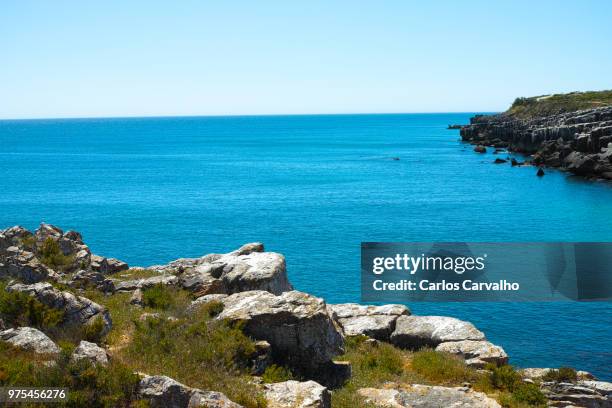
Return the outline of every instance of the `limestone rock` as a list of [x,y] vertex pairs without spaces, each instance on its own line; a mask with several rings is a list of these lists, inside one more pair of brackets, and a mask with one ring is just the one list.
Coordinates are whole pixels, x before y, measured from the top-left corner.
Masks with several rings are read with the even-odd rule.
[[331,396],[329,392],[326,388],[314,381],[298,382],[300,381],[287,381],[283,382],[263,385],[265,396],[268,402],[268,408],[331,408]]
[[399,347],[406,348],[419,348],[425,346],[429,346],[434,347],[443,342],[467,340],[482,340],[485,338],[484,334],[474,327],[473,324],[450,317],[440,316],[401,316],[397,319],[395,329],[390,338],[391,343]]
[[350,336],[365,335],[383,341],[388,341],[392,332],[395,330],[396,322],[399,316],[410,315],[409,309],[402,305],[366,306],[353,303],[345,304],[329,305],[334,317],[341,327],[345,336]]
[[148,278],[139,279],[124,281],[120,281],[115,284],[115,290],[119,292],[132,291],[139,289],[146,289],[158,285],[158,284],[174,286],[178,284],[179,280],[177,276],[171,275],[161,275]]
[[418,385],[413,385],[397,389],[386,389],[362,388],[358,392],[367,402],[379,407],[392,408],[411,408],[415,407],[424,408],[502,408],[497,402],[483,393],[475,392],[465,388]]
[[221,301],[229,295],[221,294],[209,294],[211,295],[206,295],[199,297],[195,300],[191,302],[187,309],[188,313],[192,312],[198,309],[200,306],[210,302],[217,301]]
[[32,252],[23,251],[16,247],[7,247],[7,255],[0,258],[0,277],[9,277],[16,278],[27,283],[36,283],[50,278],[54,273],[39,261]]
[[0,332],[0,340],[7,342],[19,348],[39,354],[45,354],[56,355],[60,353],[59,347],[46,335],[42,332],[34,328],[26,327],[19,327],[6,330]]
[[575,406],[591,408],[607,408],[612,407],[612,384],[598,381],[580,381],[576,383],[566,383],[546,382],[541,384],[541,390],[551,402],[552,406]]
[[244,331],[253,338],[267,341],[271,344],[275,358],[291,365],[298,370],[313,376],[321,366],[330,363],[333,357],[343,352],[343,338],[336,328],[332,319],[328,314],[325,302],[321,299],[302,292],[294,291],[286,292],[278,296],[266,291],[249,291],[231,295],[222,299],[225,308],[216,318],[244,323]]
[[109,361],[107,352],[96,344],[94,343],[82,340],[72,354],[71,359],[74,361],[88,360],[94,364],[107,365]]
[[190,399],[188,404],[188,408],[194,408],[198,407],[207,408],[243,408],[242,406],[232,401],[226,396],[222,393],[213,391],[207,391],[195,390],[192,395]]
[[133,293],[130,299],[129,303],[133,305],[142,306],[144,306],[143,294],[142,290],[138,287]]
[[497,365],[502,365],[508,363],[508,356],[502,348],[484,340],[475,341],[471,340],[465,340],[463,341],[456,341],[441,343],[436,347],[436,351],[445,352],[461,356],[465,359],[467,365],[478,368],[482,368],[488,363],[493,363]]
[[64,318],[62,325],[68,326],[73,325],[82,325],[93,324],[97,319],[101,319],[103,323],[103,327],[101,335],[108,333],[112,325],[110,314],[106,308],[84,297],[76,296],[69,292],[57,290],[51,284],[43,282],[29,285],[16,283],[6,287],[6,290],[13,291],[22,292],[34,297],[42,303],[51,308],[57,309],[64,312]]
[[193,408],[197,407],[214,408],[242,408],[242,406],[231,401],[222,393],[211,391],[205,391],[189,387],[165,376],[144,376],[140,381],[138,389],[139,396],[143,399],[147,400],[152,408]]

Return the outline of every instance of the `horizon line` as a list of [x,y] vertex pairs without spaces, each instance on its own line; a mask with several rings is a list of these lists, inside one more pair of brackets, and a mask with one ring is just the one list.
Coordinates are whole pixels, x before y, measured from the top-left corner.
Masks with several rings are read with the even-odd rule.
[[83,120],[106,119],[147,119],[196,118],[251,117],[278,117],[301,116],[347,116],[402,115],[451,114],[474,114],[479,113],[494,114],[502,111],[429,111],[427,112],[365,112],[343,113],[276,113],[254,114],[198,114],[174,115],[170,114],[166,115],[136,115],[114,116],[67,116],[45,117],[22,117],[4,118],[0,117],[0,122],[5,121],[31,121],[54,120]]

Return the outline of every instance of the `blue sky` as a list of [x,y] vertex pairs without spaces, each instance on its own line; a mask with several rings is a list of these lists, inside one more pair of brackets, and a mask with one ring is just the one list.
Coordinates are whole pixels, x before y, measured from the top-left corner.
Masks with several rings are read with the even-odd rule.
[[515,97],[578,90],[612,89],[612,1],[302,1],[259,1],[101,2],[4,0],[0,6],[0,118],[188,115],[401,112],[490,111],[505,110]]

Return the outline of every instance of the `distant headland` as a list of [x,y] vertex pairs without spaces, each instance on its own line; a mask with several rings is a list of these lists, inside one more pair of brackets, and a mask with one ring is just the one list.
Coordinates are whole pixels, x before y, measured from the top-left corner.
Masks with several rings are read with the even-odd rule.
[[[465,126],[449,125],[449,129],[459,128],[462,140],[475,145],[475,152],[486,153],[486,147],[492,147],[496,153],[505,150],[531,155],[531,159],[525,162],[539,167],[537,174],[544,175],[542,167],[558,168],[588,178],[612,180],[612,90],[590,92],[575,92],[564,94],[545,95],[526,98],[522,97],[517,98],[509,109],[503,113],[492,115],[476,115],[470,119],[470,124]],[[501,159],[493,163],[506,162]],[[513,165],[524,164],[513,161]]]

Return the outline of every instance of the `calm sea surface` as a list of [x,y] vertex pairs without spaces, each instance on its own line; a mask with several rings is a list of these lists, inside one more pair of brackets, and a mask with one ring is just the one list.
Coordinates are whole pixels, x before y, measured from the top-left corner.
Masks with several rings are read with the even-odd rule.
[[[120,258],[134,265],[147,265],[214,252],[225,252],[251,241],[264,241],[267,249],[285,254],[290,278],[297,289],[321,296],[331,303],[359,301],[360,241],[612,241],[612,184],[585,182],[551,170],[542,178],[535,177],[535,169],[491,164],[494,156],[477,154],[459,142],[458,130],[445,130],[448,123],[466,123],[471,114],[413,114],[409,115],[355,115],[0,121],[0,228],[20,224],[34,230],[41,221],[80,231],[94,252]],[[410,303],[413,313],[450,315],[474,322],[494,342],[503,346],[517,366],[573,366],[593,372],[603,379],[612,380],[612,304],[606,303],[504,304]]]

